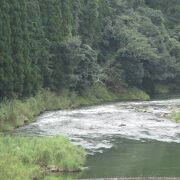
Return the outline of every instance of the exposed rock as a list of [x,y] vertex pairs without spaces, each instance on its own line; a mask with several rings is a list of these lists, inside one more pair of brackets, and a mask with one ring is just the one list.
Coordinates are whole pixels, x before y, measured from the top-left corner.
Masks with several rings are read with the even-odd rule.
[[125,124],[120,124],[119,127],[125,127],[127,125]]
[[61,172],[72,173],[79,172],[82,170],[78,168],[76,169],[65,169],[58,167],[54,166],[50,166],[48,167],[47,167],[43,170],[47,173],[63,173]]
[[26,124],[30,121],[29,120],[26,116],[21,114],[21,115],[18,116],[18,119],[22,121],[22,123],[23,121],[25,125]]
[[79,172],[82,170],[80,169],[70,169],[68,170],[65,171],[69,173],[74,173]]
[[164,118],[168,116],[170,114],[168,113],[163,113],[159,116],[162,118]]
[[163,122],[165,120],[159,119],[155,121],[159,122]]

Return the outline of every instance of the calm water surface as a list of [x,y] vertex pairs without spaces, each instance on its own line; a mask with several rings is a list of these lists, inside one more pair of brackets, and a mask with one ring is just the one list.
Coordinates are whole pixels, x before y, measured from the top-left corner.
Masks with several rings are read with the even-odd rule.
[[124,139],[115,139],[115,146],[101,154],[99,153],[94,156],[89,156],[87,160],[87,165],[89,168],[85,171],[83,173],[80,177],[85,178],[89,178],[89,177],[93,178],[112,177],[130,177],[149,176],[153,176],[180,177],[180,144],[174,143],[153,142],[153,141],[146,142],[142,142]]
[[105,105],[89,107],[73,110],[67,110],[45,113],[38,118],[36,122],[24,127],[19,128],[14,132],[17,134],[22,134],[28,136],[50,136],[63,135],[69,137],[73,143],[83,146],[87,151],[87,157],[86,168],[81,174],[77,175],[80,178],[126,177],[131,176],[180,176],[180,125],[170,121],[163,116],[172,111],[172,109],[179,110],[180,106],[180,99],[171,99],[169,100],[159,100],[147,102],[128,102],[114,103]]

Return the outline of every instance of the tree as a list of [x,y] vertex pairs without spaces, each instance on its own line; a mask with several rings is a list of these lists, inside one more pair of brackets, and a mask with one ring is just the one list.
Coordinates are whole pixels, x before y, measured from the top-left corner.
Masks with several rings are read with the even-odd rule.
[[57,52],[59,52],[59,55],[55,64],[54,70],[54,74],[55,86],[57,89],[62,88],[70,88],[71,90],[75,90],[80,91],[94,83],[98,76],[97,54],[90,46],[81,43],[81,41],[76,37],[75,37],[61,43],[57,48]]
[[51,68],[50,63],[49,44],[49,43],[46,37],[45,39],[45,34],[43,30],[43,27],[42,22],[40,9],[38,0],[34,0],[30,1],[27,1],[27,11],[28,21],[29,41],[29,57],[32,65],[32,69],[31,73],[33,77],[33,83],[32,81],[33,87],[33,92],[35,92],[40,89],[43,85],[43,87],[47,87],[51,85]]
[[23,9],[22,4],[15,0],[9,0],[10,10],[10,17],[11,37],[11,54],[13,61],[13,71],[14,91],[18,97],[23,95],[24,86],[23,88],[24,83],[25,73],[24,67],[26,59],[28,58],[25,53],[24,48],[25,47],[27,47],[27,45],[24,39],[24,33],[26,32],[23,32],[24,28],[23,22],[21,14],[26,9]]
[[92,1],[87,1],[83,9],[83,11],[81,23],[81,27],[80,32],[82,35],[84,43],[89,44],[94,44],[94,41],[97,41],[97,37],[98,38],[100,33],[99,24],[98,25],[99,21],[99,13],[98,9],[99,7],[98,0],[90,0]]
[[13,93],[13,86],[14,88],[13,79],[13,67],[11,55],[11,35],[10,18],[9,14],[10,12],[10,8],[8,2],[3,1],[1,4],[0,9],[0,51],[0,98],[7,97],[12,97]]

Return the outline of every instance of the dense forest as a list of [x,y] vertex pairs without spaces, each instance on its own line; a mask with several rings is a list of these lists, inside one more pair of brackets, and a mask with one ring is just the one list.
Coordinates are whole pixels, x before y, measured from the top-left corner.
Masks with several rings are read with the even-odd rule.
[[2,0],[0,8],[0,98],[20,98],[34,95],[42,88],[49,89],[55,91],[63,89],[68,89],[77,92],[81,94],[83,90],[98,82],[104,84],[110,89],[118,91],[124,88],[135,87],[145,90],[149,93],[153,92],[157,84],[168,84],[173,89],[177,88],[180,83],[180,0],[20,0]]
[[[178,124],[172,124],[166,119],[171,119],[180,123],[179,100],[173,101],[146,103],[119,104],[100,108],[96,106],[84,113],[82,109],[78,111],[48,114],[41,118],[35,118],[43,112],[74,108],[98,104],[103,102],[133,100],[149,100],[154,95],[160,93],[164,94],[180,92],[180,0],[0,0],[0,148],[0,179],[9,180],[56,179],[64,179],[65,174],[74,172],[95,170],[99,175],[102,171],[110,177],[114,171],[125,172],[125,176],[150,176],[179,176],[179,158],[178,154],[180,137]],[[37,120],[43,121],[43,125],[37,123],[26,129],[21,129],[22,133],[13,130]],[[87,154],[81,147],[73,145],[68,139],[60,137],[52,137],[61,134],[70,138],[73,142],[83,146],[87,150],[93,148]],[[84,165],[86,157],[98,164],[94,166],[92,162],[88,165]],[[106,162],[103,158],[102,152],[109,152],[105,156]],[[65,134],[66,128],[71,130]],[[154,171],[157,166],[157,175]],[[94,156],[97,152],[98,158]],[[113,134],[108,134],[111,130]],[[105,150],[107,146],[110,150]],[[99,168],[103,164],[103,169]],[[63,126],[63,130],[59,127]]]

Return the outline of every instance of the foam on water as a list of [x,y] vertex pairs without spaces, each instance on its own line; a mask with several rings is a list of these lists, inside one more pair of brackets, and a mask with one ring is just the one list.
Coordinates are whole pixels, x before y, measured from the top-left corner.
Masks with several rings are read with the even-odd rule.
[[116,103],[108,105],[95,106],[87,108],[83,108],[75,110],[65,110],[53,112],[49,112],[45,113],[38,118],[36,122],[26,126],[20,128],[15,131],[15,133],[25,134],[31,136],[50,136],[63,135],[69,137],[74,143],[82,146],[87,149],[89,153],[98,152],[102,152],[102,149],[107,148],[111,148],[113,145],[113,138],[118,137],[116,136],[131,139],[144,141],[149,140],[153,140],[167,142],[171,142],[180,143],[180,125],[168,120],[168,119],[159,117],[163,113],[169,113],[175,106],[177,110],[180,106],[180,98],[175,100],[158,101],[144,102],[134,102]]

